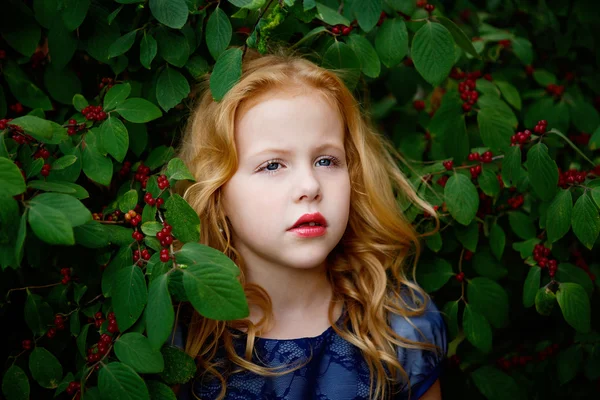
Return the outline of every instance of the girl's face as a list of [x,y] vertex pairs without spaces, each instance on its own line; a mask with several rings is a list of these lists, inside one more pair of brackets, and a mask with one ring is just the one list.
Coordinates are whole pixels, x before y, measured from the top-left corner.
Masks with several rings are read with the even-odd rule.
[[[223,186],[223,201],[224,209],[233,229],[233,244],[248,265],[270,265],[276,267],[306,269],[322,265],[327,256],[340,241],[348,223],[351,190],[344,145],[344,124],[337,110],[316,91],[294,94],[281,91],[273,91],[261,97],[241,111],[236,120],[235,138],[239,164],[235,175]],[[319,227],[290,230],[303,215],[319,213],[327,220],[325,229]]]

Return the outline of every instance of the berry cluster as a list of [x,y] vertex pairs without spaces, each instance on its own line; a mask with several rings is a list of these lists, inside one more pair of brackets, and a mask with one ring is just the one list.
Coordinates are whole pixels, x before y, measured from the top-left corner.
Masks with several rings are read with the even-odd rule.
[[65,322],[64,318],[61,314],[56,314],[55,317],[54,322],[54,326],[49,328],[47,333],[47,337],[51,339],[52,338],[56,335],[58,329],[59,330],[64,330],[65,328],[64,322]]
[[123,178],[129,174],[131,169],[131,162],[129,161],[125,161],[119,171],[119,176],[121,176]]
[[172,230],[172,226],[165,221],[164,223],[163,221],[163,228],[156,235],[157,239],[161,241],[160,242],[161,246],[166,247],[172,244],[173,242],[173,237],[171,234]]
[[22,341],[22,348],[25,350],[30,350],[32,347],[32,341],[28,339]]
[[458,273],[455,276],[455,277],[457,281],[462,283],[464,281],[465,277],[464,271],[463,273],[462,271]]
[[[112,341],[112,337],[105,333],[100,336],[100,340],[95,344],[89,348],[88,347],[87,354],[88,354],[87,359],[88,363],[94,363],[100,360],[100,358],[107,354],[109,352]],[[110,313],[113,314],[113,318],[115,313]],[[110,321],[109,326],[110,328]]]
[[169,249],[165,248],[160,250],[160,258],[161,262],[165,263],[169,261],[170,258]]
[[123,214],[120,210],[116,210],[110,215],[108,215],[107,220],[110,221],[118,221],[118,220]]
[[522,148],[524,144],[528,142],[532,134],[530,130],[527,129],[522,132],[518,132],[514,135],[511,136],[511,146],[518,146]]
[[111,333],[117,333],[119,330],[115,316],[114,312],[110,312],[107,316],[109,321],[109,324],[107,330]]
[[480,203],[479,204],[478,211],[476,212],[476,216],[481,219],[484,219],[486,215],[488,215],[492,214],[493,210],[493,201],[492,197],[488,196],[483,192],[479,192]]
[[451,160],[447,160],[442,163],[444,167],[447,171],[451,171],[453,168],[453,161]]
[[20,103],[18,102],[9,106],[10,110],[17,114],[19,114],[23,113],[24,109],[23,105]]
[[584,270],[588,275],[592,281],[593,282],[595,282],[596,278],[595,274],[592,273],[587,263],[583,257],[580,251],[576,249],[575,249],[570,253],[575,257],[576,257],[575,265]]
[[469,250],[465,250],[463,258],[466,261],[470,261],[472,258],[473,254],[474,253]]
[[161,175],[157,178],[158,182],[158,187],[162,190],[163,190],[169,187],[170,185],[166,175]]
[[63,285],[67,285],[72,279],[71,275],[71,271],[70,268],[68,268],[64,267],[66,268],[61,268],[60,272],[63,277],[61,281],[61,282]]
[[535,71],[535,68],[531,65],[527,65],[525,68],[525,72],[528,76],[532,76]]
[[38,149],[33,155],[33,156],[35,159],[39,158],[43,158],[45,161],[50,155],[50,154],[49,150],[45,149]]
[[51,165],[49,164],[44,164],[41,169],[40,174],[45,177],[47,177],[50,173]]
[[96,106],[88,105],[82,110],[82,114],[84,115],[87,120],[94,121],[102,121],[106,119],[107,115],[104,111],[103,112],[102,106]]
[[516,209],[520,207],[524,202],[524,196],[521,194],[518,195],[514,197],[508,198],[507,202],[511,207],[512,209]]
[[442,175],[436,182],[436,183],[443,187],[445,187],[447,183],[448,179],[449,181],[449,176],[447,175]]
[[93,213],[92,216],[93,216],[93,220],[100,221],[102,221],[103,217],[103,214],[101,213]]
[[75,400],[79,400],[81,398],[81,394],[80,392],[81,388],[81,384],[78,382],[73,381],[71,382],[70,382],[66,390],[67,394],[71,395],[75,395],[73,399]]
[[430,14],[435,10],[435,6],[431,4],[429,4],[427,0],[417,0],[416,6],[419,8],[423,8],[424,9]]
[[415,100],[413,103],[413,105],[414,109],[420,112],[421,111],[425,109],[425,102],[422,100]]
[[569,135],[569,139],[576,144],[583,146],[587,146],[589,143],[591,136],[592,135],[584,132],[582,132],[578,134],[573,134]]
[[[144,197],[144,202],[149,205],[152,206],[156,205],[157,207],[161,207],[164,203],[164,199],[160,198],[155,199],[150,192],[146,192],[145,196]],[[159,185],[160,187],[160,182]]]
[[547,120],[539,120],[534,129],[534,132],[541,135],[545,133],[546,133],[548,123]]
[[143,260],[147,261],[151,258],[149,251],[146,249],[145,249],[140,252],[139,250],[135,250],[133,254],[133,261],[139,265],[141,265],[137,262],[140,260],[140,256]]
[[537,244],[534,249],[533,256],[534,259],[537,263],[540,268],[548,268],[549,276],[554,277],[558,267],[556,259],[549,259],[550,253],[550,249],[541,244]]
[[490,151],[485,151],[485,152],[480,155],[480,154],[475,152],[468,155],[468,160],[471,161],[480,161],[484,163],[491,163],[493,160],[493,153]]
[[500,40],[498,41],[498,45],[503,48],[510,48],[511,46],[511,41],[507,39],[503,39],[505,40]]
[[341,24],[340,24],[333,26],[331,30],[333,34],[337,35],[342,34],[340,35],[346,36],[350,34],[350,33],[353,29],[352,25],[348,26],[345,26]]
[[565,88],[566,87],[562,85],[550,84],[546,86],[546,91],[550,94],[556,97],[561,97],[564,92]]
[[464,112],[469,112],[472,107],[478,99],[478,92],[475,90],[476,86],[476,81],[473,79],[467,79],[464,81],[459,83],[458,88],[461,98],[464,102],[462,106]]
[[101,89],[105,87],[106,86],[108,90],[114,86],[114,79],[106,77],[101,78],[101,82],[98,86],[99,89]]
[[132,234],[132,238],[138,242],[141,242],[144,238],[144,237],[143,233],[138,231],[134,231]]
[[141,214],[137,213],[133,210],[129,210],[125,215],[125,220],[135,227],[141,223],[142,218]]
[[141,182],[143,188],[145,189],[146,187],[147,181],[149,178],[150,168],[140,163],[140,164],[137,169],[134,179],[139,182]]
[[[530,355],[514,355],[511,357],[503,357],[499,358],[496,362],[499,368],[503,369],[504,371],[508,371],[512,368],[526,365],[534,360],[534,356]],[[542,361],[551,356],[557,353],[559,349],[559,345],[555,343],[548,346],[540,351],[537,355],[537,360]]]
[[71,136],[75,134],[79,131],[85,130],[85,124],[78,124],[76,120],[71,118],[68,122],[68,126],[67,131],[68,135]]
[[13,119],[4,119],[0,121],[0,130],[9,129],[12,133],[11,137],[16,143],[21,144],[28,144],[34,142],[35,139],[29,135],[26,135],[21,127],[15,125],[11,125],[7,124]]
[[41,51],[36,51],[31,57],[31,65],[32,69],[36,69],[44,64],[45,64],[46,58],[46,54],[45,54]]
[[561,188],[566,189],[570,185],[578,183],[583,183],[586,179],[588,172],[586,171],[579,171],[572,169],[562,172],[559,167],[559,180],[558,184]]

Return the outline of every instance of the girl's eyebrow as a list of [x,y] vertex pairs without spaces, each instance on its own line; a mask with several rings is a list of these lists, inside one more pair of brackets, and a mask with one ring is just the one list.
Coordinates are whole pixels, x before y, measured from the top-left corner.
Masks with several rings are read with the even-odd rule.
[[[252,154],[251,153],[251,157],[255,157],[266,154],[270,154],[274,153],[288,155],[292,154],[293,152],[292,150],[279,148],[271,147]],[[314,151],[332,150],[336,150],[342,152],[343,152],[343,147],[341,147],[337,144],[333,143],[324,143],[314,148]]]

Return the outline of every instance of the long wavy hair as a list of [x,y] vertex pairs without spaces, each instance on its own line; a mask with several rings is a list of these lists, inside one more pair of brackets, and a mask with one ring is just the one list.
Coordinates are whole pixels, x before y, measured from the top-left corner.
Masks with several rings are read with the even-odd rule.
[[[370,370],[371,399],[388,399],[396,384],[407,383],[408,377],[397,357],[397,347],[437,351],[437,347],[431,343],[410,341],[396,334],[389,325],[389,313],[395,313],[407,318],[422,315],[430,298],[415,282],[415,269],[420,249],[420,235],[403,214],[398,202],[401,197],[435,216],[433,208],[420,198],[399,168],[401,157],[389,142],[372,127],[366,113],[341,79],[344,72],[325,69],[285,48],[280,48],[265,56],[250,50],[244,55],[241,78],[219,102],[213,100],[209,85],[209,73],[198,81],[197,100],[179,146],[177,156],[183,160],[195,178],[196,183],[181,183],[175,187],[201,218],[201,243],[222,251],[240,267],[240,279],[249,303],[262,309],[264,317],[256,324],[247,319],[235,321],[218,321],[205,318],[193,310],[184,351],[196,359],[200,370],[221,382],[220,400],[226,395],[227,373],[222,373],[215,359],[218,349],[224,349],[228,363],[238,371],[247,370],[265,376],[283,375],[300,366],[284,370],[267,368],[252,362],[255,338],[272,322],[272,304],[267,292],[258,285],[246,282],[244,261],[232,244],[232,230],[222,208],[222,187],[236,172],[238,159],[234,137],[236,115],[241,106],[271,90],[297,88],[316,91],[337,108],[345,124],[344,142],[351,185],[351,200],[348,226],[342,239],[326,260],[328,275],[334,293],[329,309],[329,319],[335,332],[360,350]],[[245,331],[247,336],[244,355],[237,355],[233,343],[236,334],[226,327]],[[346,310],[338,328],[334,320],[335,305],[341,302]],[[435,218],[437,231],[440,222]]]

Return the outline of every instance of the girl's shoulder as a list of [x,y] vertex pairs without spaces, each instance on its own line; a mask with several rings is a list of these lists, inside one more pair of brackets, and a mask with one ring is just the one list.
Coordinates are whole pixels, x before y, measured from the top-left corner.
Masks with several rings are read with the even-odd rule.
[[[418,398],[432,386],[441,374],[442,363],[447,352],[447,329],[442,315],[438,308],[431,298],[426,299],[417,294],[416,302],[427,303],[424,314],[410,318],[394,313],[390,313],[390,324],[393,330],[401,337],[411,341],[431,344],[436,346],[435,350],[405,348],[400,346],[397,350],[398,359],[408,375],[411,387],[411,398]],[[403,298],[408,304],[418,306],[407,293],[403,291]]]

